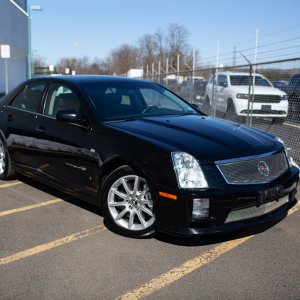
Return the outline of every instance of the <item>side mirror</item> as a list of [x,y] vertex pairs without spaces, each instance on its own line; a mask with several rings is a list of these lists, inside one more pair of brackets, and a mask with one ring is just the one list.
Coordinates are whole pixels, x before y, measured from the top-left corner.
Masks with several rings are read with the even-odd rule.
[[56,119],[63,122],[71,123],[76,124],[85,128],[89,128],[87,120],[79,118],[75,110],[61,110],[63,111],[58,111],[56,115]]
[[225,82],[221,82],[220,81],[219,86],[226,87],[229,85]]

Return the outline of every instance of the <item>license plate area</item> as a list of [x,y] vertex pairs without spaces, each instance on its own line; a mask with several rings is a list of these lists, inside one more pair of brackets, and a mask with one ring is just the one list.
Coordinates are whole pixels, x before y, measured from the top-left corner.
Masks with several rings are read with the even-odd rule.
[[263,204],[274,201],[277,201],[284,196],[283,190],[283,186],[282,185],[278,185],[278,186],[268,189],[260,191],[257,192],[257,200],[256,198],[257,207],[258,207]]
[[270,111],[271,109],[271,105],[262,105],[261,108],[262,111]]
[[261,205],[259,207],[255,206],[254,206],[247,208],[233,211],[228,214],[228,216],[225,221],[225,224],[228,223],[246,220],[258,217],[260,217],[273,211],[279,208],[289,202],[289,195],[287,195],[282,198],[281,198],[276,201],[269,202]]

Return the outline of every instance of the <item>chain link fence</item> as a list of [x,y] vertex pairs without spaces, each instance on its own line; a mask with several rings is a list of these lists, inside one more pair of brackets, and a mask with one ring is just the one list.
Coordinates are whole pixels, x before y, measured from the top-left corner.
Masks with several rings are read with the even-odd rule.
[[145,74],[144,78],[155,81],[168,88],[179,95],[187,101],[196,105],[205,113],[209,115],[234,121],[254,127],[278,136],[284,141],[289,149],[292,156],[297,163],[300,164],[300,58],[294,58],[292,59],[284,60],[236,66],[228,66],[220,68],[202,68],[166,73],[154,72],[150,74]]

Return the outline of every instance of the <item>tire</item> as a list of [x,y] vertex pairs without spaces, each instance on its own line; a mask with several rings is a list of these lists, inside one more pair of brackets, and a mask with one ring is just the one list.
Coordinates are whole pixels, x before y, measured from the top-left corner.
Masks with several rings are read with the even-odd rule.
[[125,236],[134,237],[149,237],[154,234],[155,218],[153,210],[153,200],[151,195],[149,186],[145,179],[141,177],[129,166],[122,166],[111,173],[104,181],[101,205],[104,216],[105,222],[108,228],[117,233]]
[[236,115],[234,108],[234,106],[232,100],[228,100],[227,110],[226,111],[225,115],[226,119],[233,120],[235,120],[237,116]]
[[208,115],[211,113],[210,106],[210,101],[208,96],[206,96],[206,97],[203,104],[201,108],[202,111]]
[[228,120],[230,120],[241,124],[245,123],[245,118],[240,116],[236,114],[234,107],[233,101],[230,98],[228,101],[227,109],[225,113],[225,118]]
[[0,133],[0,179],[2,179],[6,180],[11,179],[15,176],[15,172],[13,168],[12,169],[11,160],[9,154],[4,137]]

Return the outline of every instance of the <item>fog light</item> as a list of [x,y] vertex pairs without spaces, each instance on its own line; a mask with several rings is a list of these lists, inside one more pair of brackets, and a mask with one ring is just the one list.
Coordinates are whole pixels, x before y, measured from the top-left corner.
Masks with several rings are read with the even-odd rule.
[[208,218],[209,214],[209,205],[210,207],[209,199],[207,198],[203,198],[199,199],[193,199],[193,204],[192,219],[194,220],[198,220]]

